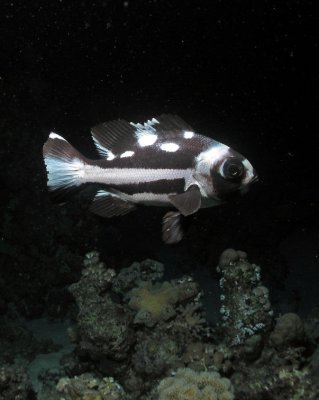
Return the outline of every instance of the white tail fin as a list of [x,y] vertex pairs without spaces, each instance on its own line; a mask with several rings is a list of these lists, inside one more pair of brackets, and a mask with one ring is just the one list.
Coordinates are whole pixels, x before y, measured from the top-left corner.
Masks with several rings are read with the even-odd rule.
[[43,156],[46,167],[48,180],[48,187],[50,191],[76,188],[82,184],[85,183],[83,178],[84,174],[84,164],[85,166],[84,158],[71,144],[58,134],[52,132],[43,147]]

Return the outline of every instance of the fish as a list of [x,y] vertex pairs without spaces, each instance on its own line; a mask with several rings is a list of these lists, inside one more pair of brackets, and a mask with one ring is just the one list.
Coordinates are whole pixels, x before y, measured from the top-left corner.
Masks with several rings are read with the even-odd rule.
[[91,134],[100,158],[93,160],[84,156],[69,143],[66,139],[55,132],[51,132],[43,147],[43,156],[47,174],[47,184],[49,191],[63,197],[69,192],[80,190],[88,185],[96,185],[95,195],[90,207],[90,211],[102,217],[123,216],[134,210],[140,205],[151,206],[170,207],[169,211],[164,215],[162,225],[162,238],[165,243],[170,244],[178,243],[183,237],[181,218],[194,214],[201,208],[213,207],[224,203],[239,195],[246,193],[251,185],[259,178],[252,165],[245,157],[228,146],[209,137],[195,132],[193,128],[179,116],[171,114],[162,114],[143,123],[135,123],[120,119],[98,124],[91,129]]

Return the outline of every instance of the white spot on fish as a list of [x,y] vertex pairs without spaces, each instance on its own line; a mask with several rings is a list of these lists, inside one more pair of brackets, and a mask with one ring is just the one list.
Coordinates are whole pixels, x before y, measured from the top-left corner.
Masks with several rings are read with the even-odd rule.
[[130,124],[136,128],[135,134],[137,139],[140,146],[143,147],[149,146],[154,144],[158,138],[156,134],[156,129],[152,126],[155,124],[160,123],[154,118],[151,120],[149,120],[143,124],[130,122]]
[[114,159],[115,157],[115,155],[108,149],[100,144],[98,140],[93,136],[94,143],[97,149],[100,156],[105,158],[110,161]]
[[120,158],[124,158],[133,156],[134,155],[134,151],[126,151],[120,155]]
[[179,149],[179,145],[178,145],[175,143],[164,143],[160,146],[161,150],[168,152],[175,152]]
[[113,160],[116,156],[110,151],[108,150],[106,159],[109,161]]
[[49,136],[49,138],[54,139],[58,139],[66,141],[63,137],[53,132],[51,132]]
[[215,145],[214,145],[207,150],[200,153],[196,158],[198,171],[203,174],[209,175],[211,167],[219,160],[226,156],[229,150],[229,147],[220,143]]
[[157,136],[156,134],[151,134],[147,132],[149,131],[142,131],[139,136],[138,138],[138,142],[141,147],[144,147],[152,145],[156,142],[158,137]]
[[184,131],[184,135],[183,135],[185,139],[189,139],[193,138],[194,134],[194,132],[190,131]]
[[200,153],[197,158],[198,161],[204,161],[210,164],[214,163],[222,157],[225,156],[229,149],[229,147],[225,145],[221,144],[217,145],[215,145],[207,150],[203,152]]

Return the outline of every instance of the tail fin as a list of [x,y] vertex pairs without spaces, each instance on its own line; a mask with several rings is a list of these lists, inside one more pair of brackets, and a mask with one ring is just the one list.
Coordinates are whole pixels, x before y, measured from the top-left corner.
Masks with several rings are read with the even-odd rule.
[[58,134],[52,132],[43,147],[43,156],[46,167],[48,180],[47,184],[50,191],[54,192],[60,199],[62,194],[74,189],[78,189],[84,182],[84,174],[85,158],[71,144]]

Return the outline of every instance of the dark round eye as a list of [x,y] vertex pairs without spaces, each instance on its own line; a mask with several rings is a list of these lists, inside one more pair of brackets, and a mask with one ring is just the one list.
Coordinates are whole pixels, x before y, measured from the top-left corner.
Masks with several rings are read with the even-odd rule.
[[225,178],[230,179],[236,179],[241,178],[244,172],[244,168],[242,163],[238,160],[227,160],[224,164],[222,169],[222,173]]

